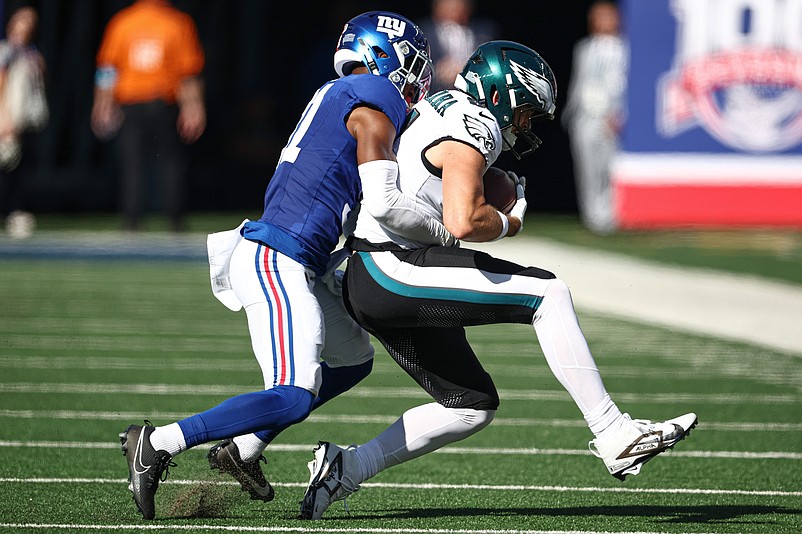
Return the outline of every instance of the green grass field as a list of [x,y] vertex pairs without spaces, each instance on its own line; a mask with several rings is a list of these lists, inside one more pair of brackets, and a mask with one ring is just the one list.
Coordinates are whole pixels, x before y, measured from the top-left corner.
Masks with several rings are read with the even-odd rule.
[[[118,446],[117,432],[146,418],[160,425],[209,407],[234,394],[260,388],[262,376],[252,355],[243,313],[230,313],[210,295],[207,265],[202,261],[71,260],[56,256],[29,259],[0,256],[0,532],[174,531],[187,532],[645,532],[689,533],[802,532],[802,356],[580,312],[580,320],[612,397],[635,417],[661,419],[696,410],[700,425],[674,449],[646,465],[641,474],[619,483],[586,448],[590,435],[576,406],[550,373],[530,327],[520,326],[473,327],[469,336],[500,391],[503,404],[491,426],[473,437],[431,455],[381,473],[344,504],[335,503],[321,522],[302,522],[295,519],[308,475],[305,466],[318,439],[346,444],[363,442],[378,433],[405,409],[429,401],[378,345],[374,373],[353,391],[316,411],[309,420],[284,432],[269,450],[267,473],[278,494],[272,503],[256,502],[207,468],[204,446],[181,455],[157,494],[157,520],[145,523],[135,509],[126,486],[127,466]],[[572,244],[617,250],[661,261],[660,238],[677,245],[666,261],[709,268],[725,262],[730,269],[800,283],[800,233],[724,233],[720,240],[700,232],[663,235],[656,233],[593,238],[572,222],[558,218],[542,221],[545,234]],[[236,226],[236,218],[209,229],[196,222],[191,228],[206,231]],[[779,253],[759,237],[768,235],[785,246]],[[737,242],[754,244],[737,254]]]

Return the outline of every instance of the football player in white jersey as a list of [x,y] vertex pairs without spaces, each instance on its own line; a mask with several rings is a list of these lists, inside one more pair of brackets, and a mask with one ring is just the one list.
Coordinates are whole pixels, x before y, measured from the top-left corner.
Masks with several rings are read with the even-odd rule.
[[[495,386],[466,339],[464,326],[513,322],[533,326],[551,370],[575,401],[595,437],[590,444],[612,475],[622,480],[628,475],[639,473],[642,464],[679,442],[697,422],[693,412],[664,422],[634,420],[622,413],[607,393],[576,317],[568,285],[550,272],[497,259],[485,253],[455,246],[434,246],[399,236],[393,226],[376,220],[364,203],[355,231],[346,244],[353,252],[347,265],[344,287],[345,304],[357,321],[381,342],[398,364],[436,401],[409,410],[382,433],[363,445],[344,448],[322,441],[309,465],[310,482],[301,505],[301,518],[319,519],[331,503],[356,491],[361,483],[381,471],[470,436],[490,423],[500,402]],[[552,71],[540,55],[526,47],[510,41],[492,41],[478,47],[455,82],[457,89],[436,93],[414,107],[397,149],[401,191],[415,198],[433,216],[439,218],[453,235],[464,241],[486,242],[517,235],[521,229],[526,209],[525,180],[516,176],[518,201],[506,215],[484,201],[483,176],[502,150],[510,150],[519,158],[535,149],[541,142],[530,130],[533,122],[554,117],[557,87]]]

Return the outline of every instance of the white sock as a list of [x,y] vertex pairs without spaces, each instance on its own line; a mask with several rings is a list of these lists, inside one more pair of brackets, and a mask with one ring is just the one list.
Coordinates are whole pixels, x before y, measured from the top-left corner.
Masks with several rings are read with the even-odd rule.
[[156,427],[150,436],[150,440],[151,444],[155,450],[166,450],[172,457],[187,449],[184,437],[180,427],[176,422],[165,426]]
[[254,434],[249,434],[247,435],[238,436],[232,439],[237,446],[241,459],[245,462],[252,462],[258,460],[268,445]]
[[568,286],[562,280],[556,279],[551,281],[544,295],[543,301],[536,314],[533,324],[540,344],[550,368],[557,379],[568,392],[586,418],[609,397],[604,386],[599,372],[578,322]]
[[436,403],[430,403],[407,410],[401,417],[377,437],[356,449],[356,455],[362,469],[362,481],[369,479],[382,470],[413,459],[452,443],[466,438],[482,429],[492,421],[496,411],[484,411],[469,409],[450,409]]
[[608,394],[605,397],[601,404],[584,417],[587,422],[590,429],[596,437],[601,437],[603,433],[608,432],[616,433],[620,430],[625,420],[620,410],[610,398]]
[[359,483],[372,477],[386,468],[385,457],[384,451],[377,440],[374,439],[362,445],[358,446],[355,451],[356,457],[361,469],[361,478]]

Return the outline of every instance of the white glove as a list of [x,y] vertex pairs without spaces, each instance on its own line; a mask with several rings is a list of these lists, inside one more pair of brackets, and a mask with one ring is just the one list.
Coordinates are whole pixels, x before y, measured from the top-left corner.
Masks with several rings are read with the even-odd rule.
[[514,217],[519,219],[521,223],[518,231],[515,235],[520,232],[523,228],[524,217],[527,209],[527,202],[525,196],[526,177],[522,176],[517,176],[517,174],[511,171],[508,171],[508,175],[516,182],[516,194],[517,198],[516,202],[511,209],[509,213],[509,217]]

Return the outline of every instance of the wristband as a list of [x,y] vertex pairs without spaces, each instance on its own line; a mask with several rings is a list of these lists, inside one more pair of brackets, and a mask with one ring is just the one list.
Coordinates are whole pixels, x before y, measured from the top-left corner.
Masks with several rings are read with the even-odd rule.
[[116,86],[117,80],[117,71],[114,67],[108,66],[104,66],[97,69],[95,75],[95,85],[100,89],[110,89]]
[[496,241],[501,239],[505,237],[509,230],[509,220],[507,216],[498,210],[497,212],[501,219],[502,225],[502,229],[498,237],[497,237],[491,241]]

